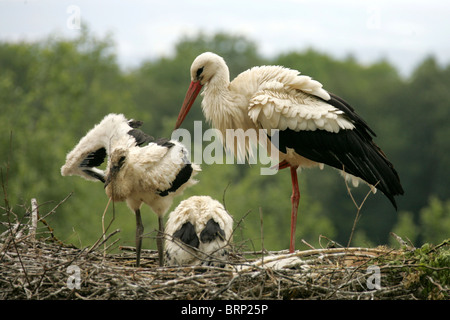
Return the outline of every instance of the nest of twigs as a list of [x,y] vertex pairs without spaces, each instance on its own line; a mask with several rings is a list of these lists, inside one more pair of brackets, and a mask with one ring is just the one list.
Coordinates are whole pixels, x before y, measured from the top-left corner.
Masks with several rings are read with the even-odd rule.
[[[113,239],[115,232],[89,248],[82,249],[62,243],[54,238],[51,228],[47,225],[42,226],[45,220],[34,215],[25,223],[21,223],[12,212],[7,212],[7,222],[3,223],[5,227],[0,237],[0,299],[81,299],[85,300],[108,299],[162,299],[166,300],[183,299],[209,300],[296,299],[448,299],[450,271],[448,263],[449,255],[449,241],[427,249],[404,246],[400,251],[384,247],[372,248],[325,248],[300,251],[290,254],[284,251],[276,252],[240,252],[235,248],[225,268],[199,266],[177,267],[158,267],[157,252],[143,249],[140,268],[134,267],[135,255],[133,248],[123,246],[117,254],[106,254],[103,246]],[[427,263],[423,258],[430,257],[429,261],[444,260],[439,264]]]

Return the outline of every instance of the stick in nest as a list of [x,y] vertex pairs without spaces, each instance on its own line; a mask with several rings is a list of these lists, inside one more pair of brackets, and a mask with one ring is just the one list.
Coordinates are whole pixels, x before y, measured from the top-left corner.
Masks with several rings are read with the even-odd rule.
[[107,249],[106,245],[106,241],[113,235],[121,231],[118,229],[106,237],[106,233],[109,229],[115,219],[115,210],[114,201],[113,204],[113,216],[107,227],[105,229],[104,219],[105,221],[105,216],[111,201],[111,197],[108,202],[102,215],[102,234],[100,238],[94,243],[88,251],[88,252],[92,252],[94,250],[102,244],[104,244],[104,255],[106,255],[106,249]]
[[376,188],[376,185],[378,185],[379,181],[373,186],[369,186],[370,188],[369,192],[366,195],[360,205],[359,206],[354,198],[350,188],[348,184],[347,179],[344,179],[345,184],[348,192],[357,210],[351,232],[347,245],[349,248],[356,228],[356,225],[360,218],[361,209],[371,193],[373,193],[373,189],[371,188]]

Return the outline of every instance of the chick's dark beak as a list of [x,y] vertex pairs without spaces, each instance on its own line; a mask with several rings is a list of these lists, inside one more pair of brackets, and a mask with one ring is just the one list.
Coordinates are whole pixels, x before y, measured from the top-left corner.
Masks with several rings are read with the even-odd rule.
[[116,176],[120,169],[120,166],[112,166],[110,170],[110,171],[106,177],[104,185],[104,188],[106,188]]

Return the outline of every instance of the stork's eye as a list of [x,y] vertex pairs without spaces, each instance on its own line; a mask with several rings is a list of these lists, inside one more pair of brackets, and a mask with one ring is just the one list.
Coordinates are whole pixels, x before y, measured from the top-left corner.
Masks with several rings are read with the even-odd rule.
[[196,78],[199,79],[201,74],[202,74],[202,73],[204,69],[204,67],[202,67],[198,69],[196,73]]

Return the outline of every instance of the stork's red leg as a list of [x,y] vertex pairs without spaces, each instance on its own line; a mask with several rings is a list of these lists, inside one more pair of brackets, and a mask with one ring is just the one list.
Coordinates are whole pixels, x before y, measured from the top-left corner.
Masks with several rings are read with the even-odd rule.
[[298,207],[299,206],[300,194],[298,183],[297,172],[297,166],[291,166],[290,169],[291,173],[292,187],[293,193],[292,191],[291,201],[292,205],[291,218],[291,229],[290,246],[289,251],[290,253],[294,252],[295,248],[295,235],[297,219]]
[[280,170],[284,169],[291,166],[290,165],[286,160],[281,161],[279,164],[278,164],[270,168]]

